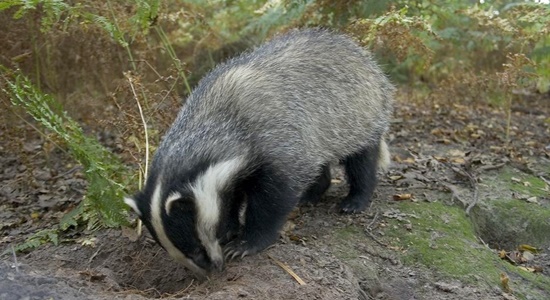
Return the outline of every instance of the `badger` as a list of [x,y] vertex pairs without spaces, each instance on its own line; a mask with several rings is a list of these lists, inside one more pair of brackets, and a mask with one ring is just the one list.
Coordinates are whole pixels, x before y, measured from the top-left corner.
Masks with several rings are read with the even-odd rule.
[[135,211],[158,243],[175,259],[202,277],[223,269],[225,259],[254,254],[264,249],[275,241],[291,210],[300,202],[317,202],[330,185],[331,177],[329,163],[339,161],[344,165],[349,185],[349,193],[340,203],[340,210],[345,213],[359,213],[369,205],[376,185],[378,168],[384,168],[390,160],[385,137],[392,113],[394,88],[368,52],[347,36],[322,29],[294,29],[216,67],[198,83],[162,140],[154,156],[144,188],[134,196],[125,198],[125,202]]

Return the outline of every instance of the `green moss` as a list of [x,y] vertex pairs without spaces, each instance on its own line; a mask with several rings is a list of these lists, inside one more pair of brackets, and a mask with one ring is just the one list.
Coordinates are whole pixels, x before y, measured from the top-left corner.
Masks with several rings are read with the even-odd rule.
[[[406,221],[389,220],[390,225],[385,232],[391,244],[403,248],[402,261],[408,265],[421,265],[431,269],[442,275],[475,285],[481,285],[486,284],[493,287],[501,287],[500,274],[505,272],[510,278],[510,284],[515,296],[519,299],[529,298],[536,299],[542,299],[550,290],[550,277],[527,272],[499,258],[495,251],[490,249],[478,242],[474,226],[462,208],[447,205],[438,202],[428,203],[418,203],[404,202],[399,204],[399,209],[401,213],[413,216]],[[532,211],[533,204],[523,202],[516,200],[512,200],[499,203],[498,211],[510,214],[503,217],[508,223],[497,227],[502,228],[517,228],[516,222],[521,222],[528,217],[550,218],[550,212],[543,210]],[[546,227],[549,223],[532,222],[533,235],[537,231],[542,236],[546,236],[550,229]],[[409,231],[404,227],[409,221],[413,228]]]
[[529,272],[521,269],[511,264],[504,264],[504,268],[505,272],[510,278],[509,286],[517,297],[521,299],[547,299],[547,296],[550,291],[550,278],[542,275]]
[[[350,225],[345,227],[336,229],[333,236],[335,240],[337,245],[345,245],[351,242],[360,240],[365,239],[365,235],[359,227],[354,225]],[[338,258],[345,260],[354,259],[360,256],[360,254],[356,247],[337,247],[335,254]]]
[[[513,168],[509,167],[505,167],[498,174],[495,179],[489,179],[488,183],[491,187],[500,189],[501,190],[508,190],[524,195],[542,197],[548,196],[549,192],[545,189],[547,184],[542,180],[534,176],[523,173]],[[521,180],[517,182],[511,179],[514,178]],[[527,182],[527,185],[523,184]]]
[[481,204],[472,210],[472,219],[475,223],[477,232],[483,237],[485,241],[496,247],[508,249],[513,249],[521,244],[529,244],[538,247],[545,248],[550,245],[550,208],[546,208],[540,205],[515,199],[501,199]]
[[411,231],[405,228],[404,223],[393,219],[389,220],[390,225],[386,233],[391,240],[392,245],[404,248],[403,263],[411,265],[420,264],[437,271],[446,276],[474,284],[482,277],[483,281],[492,285],[498,285],[501,268],[501,263],[498,257],[490,250],[478,243],[475,235],[473,226],[465,215],[463,209],[436,202],[432,203],[418,203],[404,202],[399,204],[399,211],[416,216],[416,218],[408,218],[412,226]]
[[510,222],[514,223],[509,225],[516,227],[520,226],[524,228],[526,232],[542,243],[550,243],[550,208],[545,208],[537,204],[529,203],[515,199],[513,200],[503,201],[494,203],[494,206],[498,209],[500,214],[503,214],[503,220]]

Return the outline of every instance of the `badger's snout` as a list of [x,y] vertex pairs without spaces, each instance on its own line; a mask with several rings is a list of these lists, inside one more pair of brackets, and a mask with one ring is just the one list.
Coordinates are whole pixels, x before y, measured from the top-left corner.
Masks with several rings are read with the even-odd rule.
[[202,269],[206,274],[210,274],[223,271],[224,267],[224,262],[223,258],[219,259],[212,259],[210,258],[205,250],[202,250],[196,254],[191,256],[192,261],[194,262],[196,266]]

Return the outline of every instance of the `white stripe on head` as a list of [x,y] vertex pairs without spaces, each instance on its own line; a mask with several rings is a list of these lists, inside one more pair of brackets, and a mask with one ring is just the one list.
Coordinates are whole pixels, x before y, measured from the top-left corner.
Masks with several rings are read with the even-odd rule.
[[170,240],[165,232],[164,227],[162,220],[162,198],[161,200],[162,183],[159,178],[151,199],[151,223],[156,235],[159,242],[165,249],[169,254],[172,257],[183,264],[195,273],[204,277],[206,276],[206,271],[198,266],[175,246]]
[[211,260],[214,261],[223,262],[223,255],[222,250],[216,235],[216,231],[220,217],[220,201],[219,192],[228,184],[233,180],[235,175],[242,169],[244,161],[243,157],[237,157],[210,166],[205,172],[201,174],[191,186],[191,189],[194,195],[197,212],[197,233]]
[[124,202],[129,206],[141,217],[142,215],[141,211],[140,211],[134,198],[124,197]]
[[165,210],[167,215],[169,215],[171,208],[172,205],[175,201],[180,200],[182,196],[181,195],[179,192],[172,192],[168,197],[165,203]]

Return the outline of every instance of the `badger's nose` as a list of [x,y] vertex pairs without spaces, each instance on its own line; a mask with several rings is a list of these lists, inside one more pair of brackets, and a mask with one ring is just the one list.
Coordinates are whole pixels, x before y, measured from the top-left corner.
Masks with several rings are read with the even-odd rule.
[[222,272],[224,268],[224,261],[222,260],[214,260],[212,261],[211,270],[213,272]]

